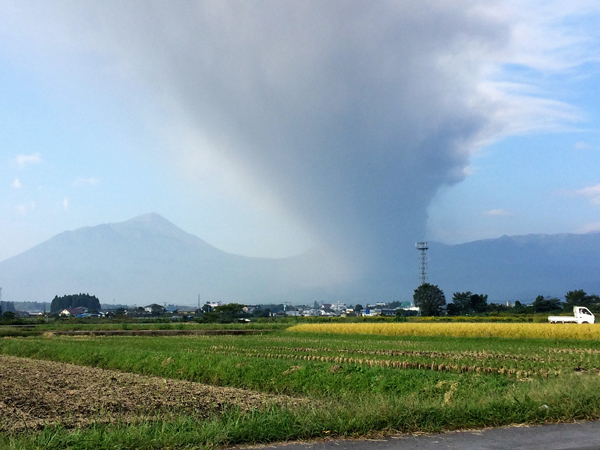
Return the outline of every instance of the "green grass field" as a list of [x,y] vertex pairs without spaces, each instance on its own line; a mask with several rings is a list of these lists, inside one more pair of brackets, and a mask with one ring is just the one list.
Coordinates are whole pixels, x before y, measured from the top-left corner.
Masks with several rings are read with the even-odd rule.
[[169,322],[141,323],[134,322],[108,323],[87,323],[65,322],[51,322],[47,324],[36,324],[24,326],[0,326],[0,338],[6,336],[33,336],[48,331],[57,332],[100,330],[224,330],[235,329],[264,330],[282,330],[287,328],[290,324],[280,323],[253,323],[241,324],[237,323],[225,324],[201,324],[194,322],[185,322],[173,323]]
[[300,406],[242,412],[234,410],[222,415],[201,419],[189,413],[130,425],[126,423],[107,425],[100,424],[73,430],[59,426],[17,434],[4,434],[0,439],[0,448],[32,448],[210,448],[221,445],[339,436],[363,436],[375,433],[434,431],[513,424],[600,418],[600,342],[532,339],[476,338],[306,334],[280,331],[259,336],[129,337],[21,337],[0,339],[0,354],[58,361],[140,374],[248,389],[271,394],[283,394],[309,400]]

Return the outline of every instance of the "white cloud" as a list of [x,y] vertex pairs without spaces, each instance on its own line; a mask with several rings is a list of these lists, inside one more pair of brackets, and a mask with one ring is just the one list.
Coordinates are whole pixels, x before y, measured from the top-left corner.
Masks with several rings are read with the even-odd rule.
[[600,184],[596,184],[598,185],[591,186],[576,190],[566,191],[565,194],[573,196],[587,198],[592,205],[596,205],[600,206]]
[[23,167],[30,164],[41,163],[42,159],[40,154],[41,153],[37,152],[36,153],[29,155],[24,155],[22,154],[17,156],[15,159],[17,163],[20,167]]
[[92,177],[89,178],[79,177],[73,182],[73,187],[78,187],[86,185],[95,185],[99,183],[99,179]]
[[[390,247],[400,233],[409,242],[422,236],[427,205],[442,185],[458,182],[468,175],[469,154],[479,146],[508,136],[536,131],[553,132],[572,128],[584,115],[553,90],[551,75],[567,73],[597,56],[597,0],[544,0],[427,2],[427,7],[416,7],[410,2],[176,2],[144,1],[118,2],[109,0],[97,3],[77,2],[78,7],[58,2],[23,10],[22,20],[6,20],[14,34],[28,33],[45,50],[56,46],[57,66],[71,67],[60,56],[83,53],[87,62],[91,55],[154,91],[173,123],[184,124],[179,138],[210,145],[169,145],[169,156],[190,168],[192,180],[214,158],[216,167],[230,168],[223,176],[226,184],[274,209],[280,204],[321,241],[345,253],[357,248],[356,254],[399,260]],[[491,217],[511,216],[512,212],[500,208],[483,213]],[[589,20],[576,20],[589,11]]]
[[16,210],[19,214],[23,214],[23,215],[33,211],[35,208],[35,203],[33,202],[28,203],[30,204],[23,204],[17,205]]
[[595,151],[600,149],[600,147],[588,144],[588,143],[581,141],[576,143],[573,147],[574,150],[579,151],[584,151],[586,150]]
[[15,178],[12,184],[12,187],[16,189],[18,189],[22,186],[18,178]]
[[69,202],[68,198],[65,197],[62,202],[63,207],[65,211],[68,211],[69,209]]
[[587,233],[593,233],[600,232],[600,222],[593,222],[595,223],[590,223],[585,225],[577,230],[578,233],[586,234]]
[[507,217],[515,215],[510,211],[505,209],[493,209],[484,212],[484,215],[494,217]]
[[574,146],[573,148],[576,150],[583,150],[590,149],[591,147],[590,145],[584,142],[577,142]]

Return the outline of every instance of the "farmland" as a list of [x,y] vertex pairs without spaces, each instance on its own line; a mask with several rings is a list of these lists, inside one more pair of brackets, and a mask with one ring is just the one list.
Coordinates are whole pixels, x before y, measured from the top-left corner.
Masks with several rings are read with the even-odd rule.
[[[282,331],[250,336],[123,337],[59,336],[6,337],[0,341],[2,392],[12,392],[0,402],[0,420],[6,425],[0,438],[1,448],[207,448],[224,445],[339,436],[372,436],[380,433],[432,431],[523,423],[538,423],[600,418],[600,342],[593,339],[515,339],[511,338],[317,333]],[[18,381],[28,377],[55,394],[49,397],[34,395],[35,385]],[[48,408],[35,409],[36,402],[57,405],[71,413],[47,415]],[[395,324],[400,325],[459,325],[465,324]]]
[[563,324],[559,326],[555,324],[543,323],[532,324],[498,323],[357,323],[353,324],[347,323],[325,323],[323,324],[302,324],[291,327],[288,331],[303,332],[314,332],[344,334],[367,334],[397,336],[437,336],[460,337],[492,337],[515,338],[573,339],[596,340],[600,339],[600,328],[592,324]]

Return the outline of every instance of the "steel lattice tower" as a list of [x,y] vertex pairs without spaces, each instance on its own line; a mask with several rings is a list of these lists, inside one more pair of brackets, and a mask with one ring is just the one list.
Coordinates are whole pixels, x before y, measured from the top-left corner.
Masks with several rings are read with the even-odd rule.
[[427,259],[426,252],[428,249],[428,242],[417,242],[416,245],[417,250],[419,250],[420,254],[419,261],[420,259],[420,274],[421,284],[427,283],[427,264],[428,260]]

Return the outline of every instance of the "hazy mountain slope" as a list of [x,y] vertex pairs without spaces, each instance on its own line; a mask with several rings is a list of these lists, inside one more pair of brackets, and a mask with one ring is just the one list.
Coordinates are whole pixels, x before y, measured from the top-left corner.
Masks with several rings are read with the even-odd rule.
[[431,242],[429,252],[430,262],[429,281],[440,286],[450,297],[453,292],[466,290],[489,294],[492,301],[518,300],[532,301],[537,295],[551,295],[561,297],[569,290],[583,289],[589,292],[600,292],[600,233],[579,235],[571,234],[549,235],[506,236],[496,239],[476,241],[459,245],[450,246]]
[[27,251],[0,263],[0,282],[6,298],[14,301],[47,300],[53,296],[81,292],[93,293],[106,302],[147,304],[153,302],[195,303],[198,294],[204,299],[214,301],[265,301],[285,295],[294,283],[290,276],[304,265],[303,258],[274,259],[252,258],[229,254],[216,249],[200,239],[181,230],[157,214],[147,214],[122,223],[95,226],[62,233]]
[[[335,282],[335,275],[327,272],[326,260],[317,249],[297,257],[282,259],[252,258],[229,254],[180,229],[157,214],[148,214],[121,223],[100,225],[64,232],[23,253],[0,263],[0,285],[3,289],[3,301],[50,301],[54,296],[81,292],[96,295],[105,303],[143,304],[160,303],[195,304],[198,293],[202,300],[250,303],[282,302],[345,301],[349,304],[410,299],[418,283],[418,252],[414,250],[414,272],[389,266],[342,284]],[[429,251],[429,282],[440,285],[449,300],[455,291],[468,291],[489,294],[490,301],[532,301],[538,294],[562,296],[569,290],[580,289],[600,294],[600,234],[573,235],[565,234],[504,237],[451,246],[432,242]]]

